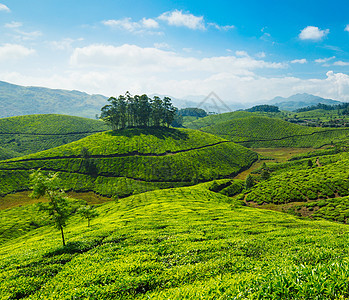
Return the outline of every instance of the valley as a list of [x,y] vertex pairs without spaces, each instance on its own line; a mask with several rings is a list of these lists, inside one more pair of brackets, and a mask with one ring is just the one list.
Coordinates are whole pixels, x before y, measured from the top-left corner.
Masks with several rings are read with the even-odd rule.
[[[33,115],[0,119],[1,147],[6,151],[0,162],[0,299],[253,299],[344,299],[349,293],[347,286],[349,239],[349,180],[348,134],[345,128],[314,128],[286,122],[282,117],[259,112],[238,111],[193,119],[182,128],[166,127],[127,127],[111,130],[103,121],[57,115]],[[69,214],[64,230],[66,245],[62,246],[61,235],[51,217],[42,208],[50,204],[50,198],[32,199],[32,170],[40,170],[46,183],[56,176],[69,199],[66,203]],[[79,207],[93,207],[95,217],[87,222],[79,212]]]

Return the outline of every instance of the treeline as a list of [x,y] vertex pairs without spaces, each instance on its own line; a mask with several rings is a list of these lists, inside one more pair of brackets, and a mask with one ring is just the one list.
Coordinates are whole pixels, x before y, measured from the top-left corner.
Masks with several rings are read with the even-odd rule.
[[305,112],[320,109],[331,111],[332,110],[343,110],[342,114],[349,114],[349,103],[338,104],[334,105],[328,105],[320,103],[319,103],[316,105],[309,106],[302,108],[298,108],[300,109],[295,110],[295,112]]
[[246,109],[246,111],[251,112],[280,112],[279,108],[277,106],[269,105],[259,105],[255,106],[251,107],[253,108]]
[[117,98],[111,96],[108,100],[109,104],[104,106],[101,110],[101,114],[100,118],[112,127],[113,130],[131,127],[153,127],[170,126],[174,120],[178,109],[173,106],[169,97],[162,98],[155,96],[151,99],[146,95],[136,95],[132,96],[128,91],[125,95],[121,95]]
[[207,112],[205,110],[198,108],[183,108],[185,109],[181,109],[178,111],[178,115],[185,116],[192,116],[200,118],[205,117],[207,116]]

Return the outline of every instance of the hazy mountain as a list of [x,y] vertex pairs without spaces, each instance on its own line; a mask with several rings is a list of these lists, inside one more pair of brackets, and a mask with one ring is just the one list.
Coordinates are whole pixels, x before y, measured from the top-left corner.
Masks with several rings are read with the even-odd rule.
[[322,97],[312,95],[310,94],[304,93],[302,94],[296,94],[291,96],[287,98],[281,97],[276,97],[268,102],[268,104],[272,104],[278,106],[280,110],[284,110],[293,111],[299,108],[301,108],[309,106],[316,105],[319,103],[330,105],[338,104],[342,103],[342,102],[335,100],[322,98]]
[[219,98],[216,94],[213,93],[207,96],[199,95],[189,95],[182,99],[173,97],[169,95],[165,95],[153,94],[149,95],[150,97],[157,96],[162,98],[165,96],[170,97],[174,106],[178,108],[186,108],[190,107],[195,108],[199,108],[203,109],[207,112],[222,113],[229,112],[241,109],[247,108],[249,106],[241,103],[231,102],[225,101]]
[[101,107],[106,104],[107,97],[100,95],[91,95],[82,92],[38,87],[26,87],[12,84],[0,81],[0,117],[6,117],[33,114],[42,114],[55,113],[94,118],[95,114],[99,114]]

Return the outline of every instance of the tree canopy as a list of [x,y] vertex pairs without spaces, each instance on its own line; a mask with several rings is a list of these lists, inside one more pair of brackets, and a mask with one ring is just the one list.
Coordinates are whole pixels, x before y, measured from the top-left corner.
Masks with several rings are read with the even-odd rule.
[[277,106],[269,105],[259,105],[255,106],[251,107],[253,108],[246,109],[246,111],[251,112],[280,112],[279,108]]
[[178,112],[179,115],[184,116],[192,116],[200,118],[205,117],[207,116],[207,112],[205,110],[198,108],[183,108],[185,109],[180,109]]
[[151,99],[146,95],[136,95],[132,96],[128,91],[125,95],[121,95],[117,98],[111,96],[108,100],[110,104],[104,106],[101,110],[101,118],[115,130],[130,127],[151,127],[170,126],[174,120],[177,109],[173,106],[169,97],[162,98],[155,96]]

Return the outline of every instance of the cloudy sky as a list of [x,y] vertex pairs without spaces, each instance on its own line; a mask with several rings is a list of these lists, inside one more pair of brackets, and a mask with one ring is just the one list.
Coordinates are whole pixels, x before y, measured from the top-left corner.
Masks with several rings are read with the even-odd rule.
[[349,1],[299,0],[192,1],[140,0],[73,0],[0,0],[0,80],[17,84],[81,90],[90,93],[99,93],[108,96],[123,94],[127,90],[134,94],[141,93],[169,95],[181,98],[191,95],[204,96],[213,91],[227,102],[248,102],[305,92],[349,102]]

